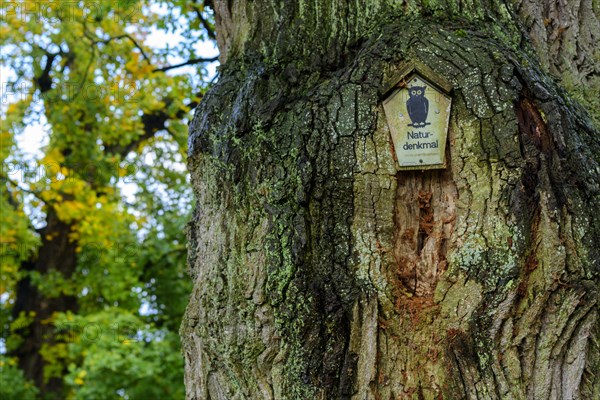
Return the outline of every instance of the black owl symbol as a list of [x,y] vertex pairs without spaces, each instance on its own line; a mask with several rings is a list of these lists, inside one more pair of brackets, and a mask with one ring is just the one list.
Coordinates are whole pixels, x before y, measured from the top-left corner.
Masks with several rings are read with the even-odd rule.
[[409,93],[409,98],[406,103],[408,113],[412,122],[408,126],[420,128],[431,124],[426,122],[429,108],[429,100],[424,96],[426,86],[413,86],[408,89]]

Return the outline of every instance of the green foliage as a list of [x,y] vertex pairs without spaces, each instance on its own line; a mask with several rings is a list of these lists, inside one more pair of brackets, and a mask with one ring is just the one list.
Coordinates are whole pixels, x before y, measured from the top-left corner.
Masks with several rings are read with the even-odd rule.
[[[44,328],[38,344],[44,360],[44,379],[60,378],[65,389],[58,397],[70,399],[183,399],[183,363],[177,331],[192,286],[185,272],[186,253],[183,229],[193,206],[184,163],[187,150],[187,121],[206,89],[206,62],[202,62],[196,43],[214,39],[212,16],[200,1],[170,1],[102,0],[75,7],[69,2],[55,2],[45,8],[34,2],[16,1],[5,7],[0,25],[1,64],[10,66],[11,82],[2,82],[14,96],[2,108],[0,136],[0,245],[0,287],[2,342],[9,354],[23,344],[35,324]],[[26,277],[44,301],[48,299],[76,298],[71,311],[57,310],[43,319],[35,309],[14,313],[13,307],[23,302],[16,285]],[[2,399],[25,399],[41,397],[18,369],[15,357],[2,359]],[[43,126],[46,144],[33,162],[17,146],[26,134],[26,127]],[[50,265],[37,256],[63,250],[64,258]],[[160,47],[149,42],[149,37],[176,33],[182,40],[174,41],[161,39]],[[90,339],[93,329],[102,334]],[[177,64],[188,64],[183,70]]]
[[125,310],[114,308],[88,316],[65,314],[57,315],[56,324],[60,329],[62,339],[67,343],[61,356],[68,369],[65,381],[71,389],[71,399],[113,399],[118,396],[135,399],[184,398],[184,393],[182,384],[175,384],[182,381],[183,361],[179,352],[179,339],[176,332],[158,328]]
[[0,398],[4,400],[35,400],[38,393],[37,388],[30,382],[25,379],[21,370],[15,365],[17,364],[16,359],[3,356],[0,356]]

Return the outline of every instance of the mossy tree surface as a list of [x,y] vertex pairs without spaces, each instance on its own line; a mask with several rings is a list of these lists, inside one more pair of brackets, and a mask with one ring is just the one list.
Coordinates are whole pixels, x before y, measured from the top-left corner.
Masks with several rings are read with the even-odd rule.
[[[496,1],[360,2],[214,1],[223,62],[220,80],[199,106],[190,129],[189,166],[198,204],[187,233],[190,240],[189,267],[195,286],[181,329],[186,361],[186,384],[188,399],[591,399],[600,397],[598,293],[600,220],[597,211],[600,206],[600,137],[588,114],[546,72],[554,67],[540,62],[519,15],[527,4]],[[407,62],[420,61],[454,85],[446,170],[398,171],[381,101],[384,91]],[[573,90],[594,84],[595,73],[586,74],[571,65],[564,73],[579,79]],[[593,50],[581,55],[589,65],[597,66]]]

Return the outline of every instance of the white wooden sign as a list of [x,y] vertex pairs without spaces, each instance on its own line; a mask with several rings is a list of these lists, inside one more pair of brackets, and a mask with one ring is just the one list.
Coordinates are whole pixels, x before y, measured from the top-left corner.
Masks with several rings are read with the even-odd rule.
[[419,75],[417,71],[413,71],[399,82],[390,92],[389,96],[382,102],[395,149],[400,169],[433,169],[446,167],[445,152],[451,106],[451,98],[428,80]]

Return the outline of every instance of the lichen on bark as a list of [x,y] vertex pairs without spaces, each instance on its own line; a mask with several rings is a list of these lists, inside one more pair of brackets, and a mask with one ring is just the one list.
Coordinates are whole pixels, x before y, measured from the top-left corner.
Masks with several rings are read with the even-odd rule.
[[[190,128],[189,167],[198,204],[187,231],[190,241],[189,266],[195,285],[181,330],[186,361],[186,383],[189,399],[230,399],[547,398],[591,398],[598,394],[598,280],[600,253],[593,243],[599,236],[599,138],[588,118],[545,73],[532,52],[520,50],[515,36],[519,30],[509,4],[490,13],[486,2],[366,3],[361,8],[343,1],[310,3],[232,2],[216,2],[222,47],[227,52],[220,78],[199,107]],[[453,84],[447,169],[438,171],[398,171],[381,103],[384,88],[404,63],[419,60]]]

